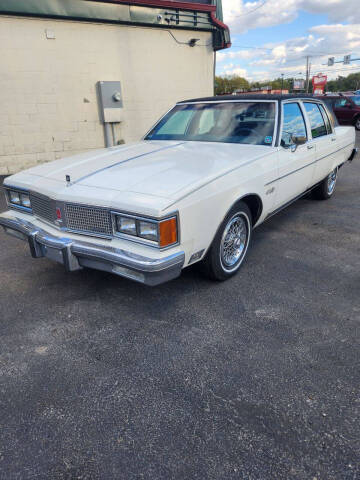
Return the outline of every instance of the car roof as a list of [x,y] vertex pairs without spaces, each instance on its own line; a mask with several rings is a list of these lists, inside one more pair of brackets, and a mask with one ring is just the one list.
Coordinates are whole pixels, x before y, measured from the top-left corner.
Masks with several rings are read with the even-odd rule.
[[342,98],[352,96],[357,96],[356,93],[346,92],[342,92],[340,93],[334,93],[321,95],[318,97],[322,99],[331,98]]
[[207,97],[197,98],[184,100],[177,103],[206,102],[217,102],[228,101],[251,100],[259,100],[257,101],[266,100],[281,101],[293,99],[308,99],[320,101],[323,99],[314,96],[310,94],[282,94],[284,95],[276,94],[253,94],[249,94],[231,95],[222,95]]

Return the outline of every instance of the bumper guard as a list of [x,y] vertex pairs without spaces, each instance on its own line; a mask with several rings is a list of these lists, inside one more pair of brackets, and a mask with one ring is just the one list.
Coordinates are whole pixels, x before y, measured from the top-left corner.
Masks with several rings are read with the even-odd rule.
[[9,235],[28,241],[30,252],[33,258],[47,257],[64,265],[66,271],[75,271],[87,267],[110,272],[151,286],[155,286],[178,277],[181,272],[185,257],[184,252],[180,252],[161,258],[155,259],[142,256],[122,249],[75,240],[65,237],[57,237],[29,222],[15,217],[8,217],[0,216],[0,224]]

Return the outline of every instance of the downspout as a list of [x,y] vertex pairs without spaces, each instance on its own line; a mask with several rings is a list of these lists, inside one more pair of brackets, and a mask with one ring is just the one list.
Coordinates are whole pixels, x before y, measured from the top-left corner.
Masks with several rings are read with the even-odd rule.
[[214,58],[213,67],[214,71],[213,72],[213,93],[215,96],[215,85],[216,69],[216,49],[214,52]]

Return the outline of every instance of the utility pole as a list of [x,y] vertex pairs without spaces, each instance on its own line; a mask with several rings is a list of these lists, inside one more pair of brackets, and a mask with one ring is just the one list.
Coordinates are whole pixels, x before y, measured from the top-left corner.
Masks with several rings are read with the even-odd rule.
[[284,77],[284,73],[281,73],[281,94],[283,94],[283,87]]
[[311,65],[309,59],[311,58],[308,56],[306,56],[306,93],[310,92],[309,91],[310,71]]

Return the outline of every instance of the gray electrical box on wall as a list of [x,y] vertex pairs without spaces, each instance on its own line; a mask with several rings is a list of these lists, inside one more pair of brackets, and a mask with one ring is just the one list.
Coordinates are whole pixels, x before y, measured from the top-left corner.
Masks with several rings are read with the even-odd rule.
[[121,88],[121,83],[118,81],[98,81],[97,84],[99,100],[100,115],[102,122],[107,123],[115,123],[123,121],[123,104]]

